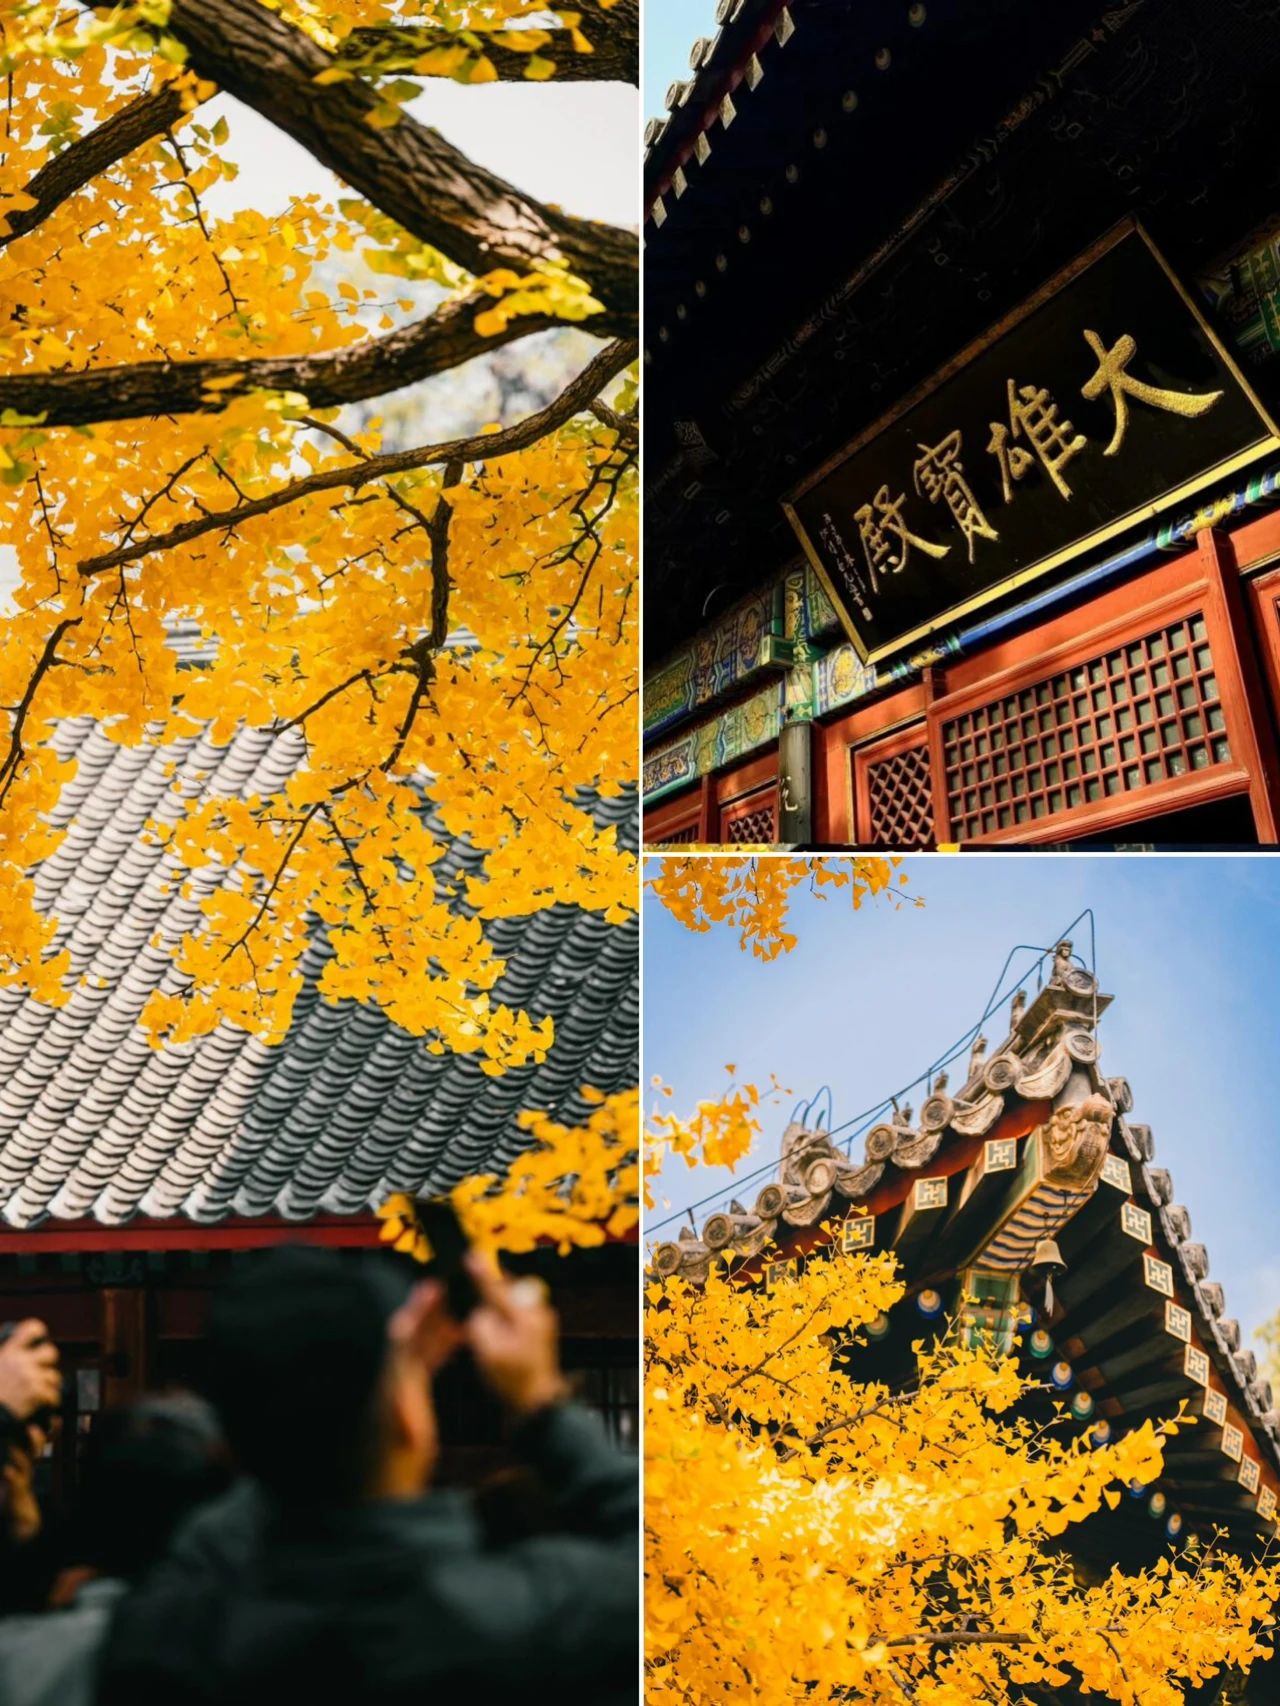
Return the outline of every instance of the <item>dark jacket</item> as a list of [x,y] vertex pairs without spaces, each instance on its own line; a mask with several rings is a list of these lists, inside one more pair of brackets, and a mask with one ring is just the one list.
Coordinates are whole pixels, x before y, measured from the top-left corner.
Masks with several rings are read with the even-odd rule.
[[639,1696],[639,1466],[607,1445],[591,1416],[565,1406],[537,1415],[519,1434],[516,1447],[550,1494],[559,1531],[496,1548],[488,1543],[469,1502],[461,1495],[433,1491],[419,1500],[317,1510],[285,1520],[254,1486],[244,1482],[193,1520],[158,1573],[118,1608],[106,1646],[98,1706],[280,1706],[281,1700],[335,1699],[347,1706],[436,1706],[455,1699],[477,1706],[570,1684],[585,1703],[634,1702]]

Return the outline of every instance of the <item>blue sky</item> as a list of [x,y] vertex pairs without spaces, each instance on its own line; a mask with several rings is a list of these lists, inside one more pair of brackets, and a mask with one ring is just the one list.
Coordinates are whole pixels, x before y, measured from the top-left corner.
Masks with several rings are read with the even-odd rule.
[[671,82],[689,76],[689,54],[695,39],[716,34],[715,0],[643,0],[643,107],[645,119],[665,114],[664,95]]
[[[766,1113],[762,1139],[738,1175],[775,1158],[792,1102],[830,1085],[836,1126],[910,1081],[971,1027],[987,1002],[1008,951],[1018,942],[1049,946],[1083,908],[1093,908],[1100,986],[1116,998],[1100,1025],[1103,1069],[1131,1081],[1135,1120],[1152,1126],[1158,1164],[1170,1169],[1181,1202],[1246,1335],[1280,1308],[1280,1267],[1275,1206],[1280,1197],[1280,1103],[1275,1090],[1280,1050],[1280,857],[917,856],[902,865],[925,907],[865,906],[855,915],[842,895],[820,902],[801,893],[793,914],[799,945],[771,965],[755,961],[722,929],[699,937],[645,895],[643,1081],[656,1074],[674,1088],[677,1110],[721,1093],[730,1061],[742,1080],[763,1084],[773,1072],[795,1095]],[[663,1175],[651,1224],[713,1192],[727,1198],[733,1177],[677,1162]],[[1088,958],[1088,926],[1072,931],[1077,952]],[[988,1025],[993,1045],[1005,1032]]]

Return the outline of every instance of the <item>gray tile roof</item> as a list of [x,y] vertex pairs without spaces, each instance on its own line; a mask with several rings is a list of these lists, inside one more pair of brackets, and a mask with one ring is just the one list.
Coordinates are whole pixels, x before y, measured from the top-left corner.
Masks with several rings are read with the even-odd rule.
[[[556,1040],[544,1064],[488,1079],[472,1058],[433,1054],[377,1011],[352,1002],[326,1005],[314,984],[331,950],[317,934],[303,959],[306,979],[286,1041],[271,1049],[228,1024],[193,1042],[155,1049],[136,1021],[150,990],[180,988],[168,948],[199,916],[199,900],[223,878],[218,867],[195,872],[183,897],[179,862],[143,830],[148,819],[173,822],[203,793],[240,797],[276,790],[302,761],[300,738],[244,728],[223,748],[202,735],[163,746],[117,746],[91,718],[60,724],[52,744],[79,762],[54,815],[66,838],[36,874],[39,904],[60,921],[58,945],[69,948],[79,987],[57,1010],[12,990],[0,990],[0,1218],[12,1227],[33,1227],[49,1217],[121,1224],[136,1215],[214,1222],[225,1217],[368,1212],[395,1190],[440,1191],[473,1172],[503,1170],[528,1141],[515,1122],[521,1108],[536,1108],[570,1123],[586,1116],[582,1084],[608,1092],[637,1083],[638,1067],[637,925],[607,926],[599,916],[566,906],[485,926],[507,967],[493,998],[556,1021]],[[616,825],[623,845],[636,844],[636,797],[631,792],[596,804],[597,821]],[[480,869],[480,855],[456,842],[435,869],[442,877]]]

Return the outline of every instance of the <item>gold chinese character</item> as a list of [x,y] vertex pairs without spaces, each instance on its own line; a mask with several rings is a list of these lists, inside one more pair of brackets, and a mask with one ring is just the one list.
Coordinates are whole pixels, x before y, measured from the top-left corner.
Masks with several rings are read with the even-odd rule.
[[862,505],[854,514],[865,553],[873,591],[879,590],[878,576],[901,572],[906,565],[913,545],[937,560],[949,554],[950,547],[926,540],[911,532],[902,515],[906,497],[905,492],[891,500],[888,484],[881,486],[872,502]]
[[1087,436],[1077,432],[1069,420],[1059,418],[1058,406],[1045,387],[1026,385],[1019,388],[1012,379],[1007,382],[1009,425],[993,421],[987,449],[998,458],[1005,501],[1012,502],[1014,482],[1020,480],[1035,461],[1032,453],[1013,441],[1025,437],[1061,495],[1069,500],[1072,495],[1061,470],[1088,445]]
[[973,563],[976,536],[997,540],[999,535],[987,520],[968,483],[961,460],[962,438],[958,428],[932,448],[918,444],[920,455],[914,466],[915,489],[931,503],[945,502],[967,542],[969,562]]
[[1108,456],[1115,455],[1122,446],[1128,425],[1128,397],[1178,415],[1195,418],[1206,413],[1225,395],[1222,391],[1207,393],[1186,393],[1153,386],[1128,374],[1126,369],[1136,352],[1135,340],[1125,333],[1109,352],[1099,335],[1086,329],[1083,335],[1098,360],[1098,370],[1082,387],[1081,394],[1089,401],[1097,400],[1109,389],[1115,413],[1113,437],[1103,453]]

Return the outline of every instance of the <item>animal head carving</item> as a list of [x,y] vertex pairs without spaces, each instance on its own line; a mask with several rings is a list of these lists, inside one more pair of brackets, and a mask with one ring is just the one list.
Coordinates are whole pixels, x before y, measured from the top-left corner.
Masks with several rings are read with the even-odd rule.
[[1095,1093],[1080,1104],[1057,1108],[1044,1128],[1042,1135],[1047,1166],[1046,1181],[1055,1185],[1075,1190],[1090,1190],[1098,1181],[1109,1145],[1114,1113],[1111,1103],[1103,1096]]

